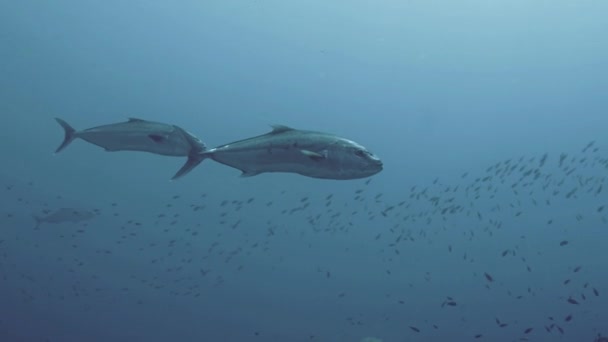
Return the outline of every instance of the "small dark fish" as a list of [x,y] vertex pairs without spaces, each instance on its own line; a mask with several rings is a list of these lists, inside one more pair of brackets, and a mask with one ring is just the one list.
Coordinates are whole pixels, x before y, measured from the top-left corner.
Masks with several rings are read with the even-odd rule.
[[564,246],[568,245],[569,242],[566,240],[564,240],[560,242],[560,246]]
[[582,268],[582,266],[578,266],[572,271],[575,273],[579,272]]
[[409,326],[409,328],[415,332],[419,333],[420,332],[420,328],[419,330],[418,328],[413,326]]
[[603,336],[600,334],[598,334],[597,338],[593,341],[596,342],[608,342],[608,337],[604,336]]
[[564,320],[566,321],[564,322],[570,322],[572,319],[572,315],[570,314],[567,316],[566,316]]
[[484,272],[484,275],[486,279],[488,282],[492,282],[494,281],[493,277],[489,274]]
[[528,328],[524,330],[524,334],[528,334],[533,331],[534,328]]
[[597,289],[593,288],[593,292],[595,296],[599,296],[599,291]]
[[571,304],[577,305],[580,303],[574,299],[570,297],[571,298],[568,298],[567,302]]

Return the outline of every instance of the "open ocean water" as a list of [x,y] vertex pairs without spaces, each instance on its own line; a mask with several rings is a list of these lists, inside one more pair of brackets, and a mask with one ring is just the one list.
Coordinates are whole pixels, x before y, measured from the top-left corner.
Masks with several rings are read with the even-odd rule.
[[[0,2],[0,156],[0,341],[194,341],[259,342],[566,341],[605,341],[608,331],[608,1],[449,0],[227,0],[177,1],[5,0]],[[123,121],[129,116],[183,126],[211,147],[268,132],[271,124],[332,133],[355,140],[382,158],[385,170],[369,179],[338,181],[275,173],[241,178],[238,171],[208,159],[180,180],[168,181],[186,159],[134,152],[108,152],[78,139],[58,155],[52,154],[64,136],[54,117],[61,117],[78,129]],[[37,224],[33,216],[47,215],[68,207],[68,218]]]

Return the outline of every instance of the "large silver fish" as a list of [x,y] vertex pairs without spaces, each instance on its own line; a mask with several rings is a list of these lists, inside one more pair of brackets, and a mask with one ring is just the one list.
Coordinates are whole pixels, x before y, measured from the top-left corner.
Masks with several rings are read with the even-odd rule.
[[381,160],[364,147],[350,140],[326,133],[298,130],[286,126],[276,125],[270,133],[230,143],[200,152],[201,157],[209,158],[242,171],[241,176],[246,177],[253,176],[267,172],[280,172],[295,173],[313,178],[336,179],[342,180],[363,178],[371,176],[381,171],[383,167]]
[[64,140],[55,153],[59,152],[69,145],[74,139],[79,138],[103,148],[107,151],[140,151],[169,156],[185,156],[189,158],[181,169],[174,175],[173,179],[183,176],[199,164],[203,159],[199,152],[205,150],[205,145],[194,135],[175,125],[148,121],[131,117],[127,122],[105,125],[77,131],[62,119],[56,118],[57,122],[62,126],[65,132]]
[[45,212],[45,216],[32,215],[36,222],[36,229],[43,223],[47,223],[54,224],[70,222],[75,223],[92,219],[96,216],[96,212],[81,209],[73,208],[61,208],[52,212]]

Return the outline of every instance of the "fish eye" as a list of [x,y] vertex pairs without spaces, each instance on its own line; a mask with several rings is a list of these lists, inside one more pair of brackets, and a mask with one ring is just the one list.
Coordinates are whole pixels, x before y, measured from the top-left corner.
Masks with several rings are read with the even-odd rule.
[[363,150],[357,149],[359,150],[355,150],[354,154],[355,152],[355,156],[356,155],[359,157],[363,157],[365,156],[365,152]]

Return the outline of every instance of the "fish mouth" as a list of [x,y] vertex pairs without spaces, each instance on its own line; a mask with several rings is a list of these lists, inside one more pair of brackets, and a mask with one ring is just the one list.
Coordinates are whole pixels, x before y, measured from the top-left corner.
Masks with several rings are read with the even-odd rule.
[[383,170],[383,164],[381,160],[377,159],[373,161],[373,162],[370,166],[370,171],[374,174],[378,173]]

